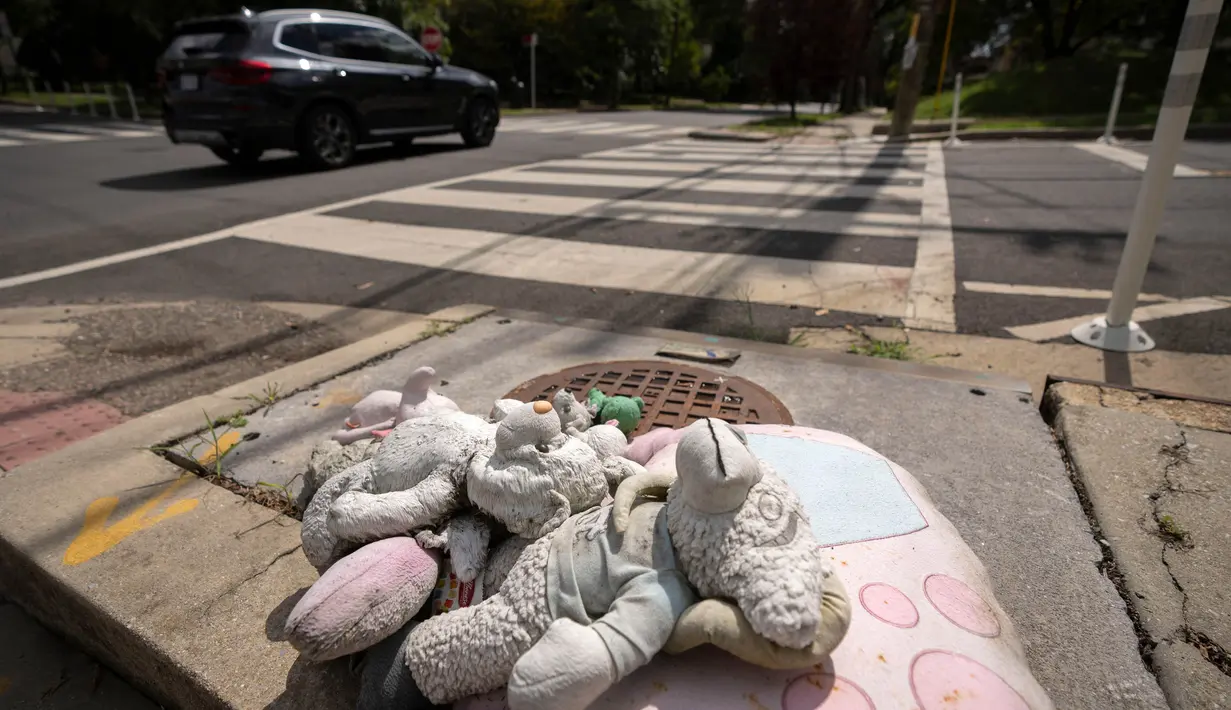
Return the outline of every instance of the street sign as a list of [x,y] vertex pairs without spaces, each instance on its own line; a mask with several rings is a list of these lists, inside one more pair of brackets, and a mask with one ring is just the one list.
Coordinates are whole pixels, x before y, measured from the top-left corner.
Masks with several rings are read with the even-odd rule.
[[538,43],[537,38],[537,33],[531,33],[533,34],[523,35],[522,39],[522,43],[524,47],[536,47]]
[[432,26],[424,27],[421,37],[420,43],[427,51],[435,53],[439,51],[443,43],[443,35],[439,28]]

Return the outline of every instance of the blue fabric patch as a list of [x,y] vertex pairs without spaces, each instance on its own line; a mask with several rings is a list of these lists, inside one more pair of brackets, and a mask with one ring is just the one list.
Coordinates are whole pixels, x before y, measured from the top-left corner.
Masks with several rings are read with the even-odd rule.
[[823,547],[904,535],[926,528],[926,520],[885,461],[850,448],[801,439],[759,434],[748,434],[749,446],[756,455],[771,465],[798,495],[811,520],[814,536]]

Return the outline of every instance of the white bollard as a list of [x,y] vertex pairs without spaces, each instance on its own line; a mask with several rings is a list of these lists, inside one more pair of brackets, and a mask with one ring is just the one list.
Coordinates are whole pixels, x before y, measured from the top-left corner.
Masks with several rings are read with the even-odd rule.
[[1144,279],[1164,211],[1166,197],[1192,111],[1200,81],[1218,21],[1223,0],[1190,0],[1157,120],[1148,161],[1136,202],[1131,224],[1114,283],[1107,315],[1073,328],[1072,335],[1076,341],[1099,349],[1120,352],[1144,352],[1155,348],[1155,343],[1136,322],[1131,320]]
[[962,73],[956,73],[951,116],[950,134],[949,137],[944,143],[944,147],[955,147],[964,144],[958,137],[958,122],[960,111],[960,102],[962,87]]
[[1109,111],[1104,133],[1096,142],[1104,144],[1113,144],[1117,141],[1114,137],[1114,130],[1126,78],[1127,66],[1126,62],[1119,65],[1117,78]]
[[43,108],[39,99],[35,91],[33,82],[28,73],[25,78],[27,93],[29,96],[32,103],[39,112],[43,111]]
[[96,108],[94,104],[93,94],[89,83],[83,83],[84,91],[87,97],[88,105],[88,111],[90,116],[95,117],[97,116]]
[[103,85],[105,97],[109,107],[110,118],[114,120],[118,119],[117,109],[111,91],[111,87],[109,82],[105,82]]
[[133,121],[141,121],[140,117],[132,88],[130,83],[125,82],[125,86],[130,107],[131,113],[131,117]]
[[76,108],[72,98],[71,84],[65,81],[64,86],[66,102],[67,102],[70,114],[76,115]]

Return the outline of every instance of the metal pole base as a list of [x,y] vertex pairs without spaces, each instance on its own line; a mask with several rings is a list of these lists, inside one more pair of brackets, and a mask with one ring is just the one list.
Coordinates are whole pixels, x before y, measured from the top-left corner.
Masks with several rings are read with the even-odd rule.
[[1113,136],[1108,136],[1104,135],[1099,137],[1095,142],[1100,144],[1109,145],[1117,145],[1121,142]]
[[943,142],[943,147],[949,148],[950,147],[959,147],[965,145],[965,142],[960,139],[956,137],[952,137],[947,139]]
[[1106,317],[1100,316],[1087,323],[1078,326],[1071,331],[1072,337],[1080,343],[1102,350],[1133,353],[1150,351],[1156,347],[1155,341],[1135,322],[1130,321],[1127,325],[1114,327],[1108,326]]

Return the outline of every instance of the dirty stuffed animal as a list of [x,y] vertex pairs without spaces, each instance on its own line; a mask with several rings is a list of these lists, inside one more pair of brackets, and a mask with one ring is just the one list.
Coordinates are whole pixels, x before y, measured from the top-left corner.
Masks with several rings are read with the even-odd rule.
[[817,639],[827,639],[821,653],[829,653],[845,631],[849,616],[826,613],[823,596],[840,589],[818,552],[802,505],[782,480],[748,449],[742,434],[722,421],[710,419],[689,426],[677,452],[678,478],[671,484],[667,502],[640,503],[627,514],[625,532],[616,531],[610,505],[569,517],[560,528],[527,546],[496,594],[479,604],[427,619],[410,632],[403,648],[405,665],[396,664],[391,673],[408,670],[417,696],[441,704],[508,685],[508,703],[511,710],[580,710],[625,676],[646,663],[670,641],[678,621],[698,599],[695,591],[736,600],[757,634],[789,648],[817,647]]

